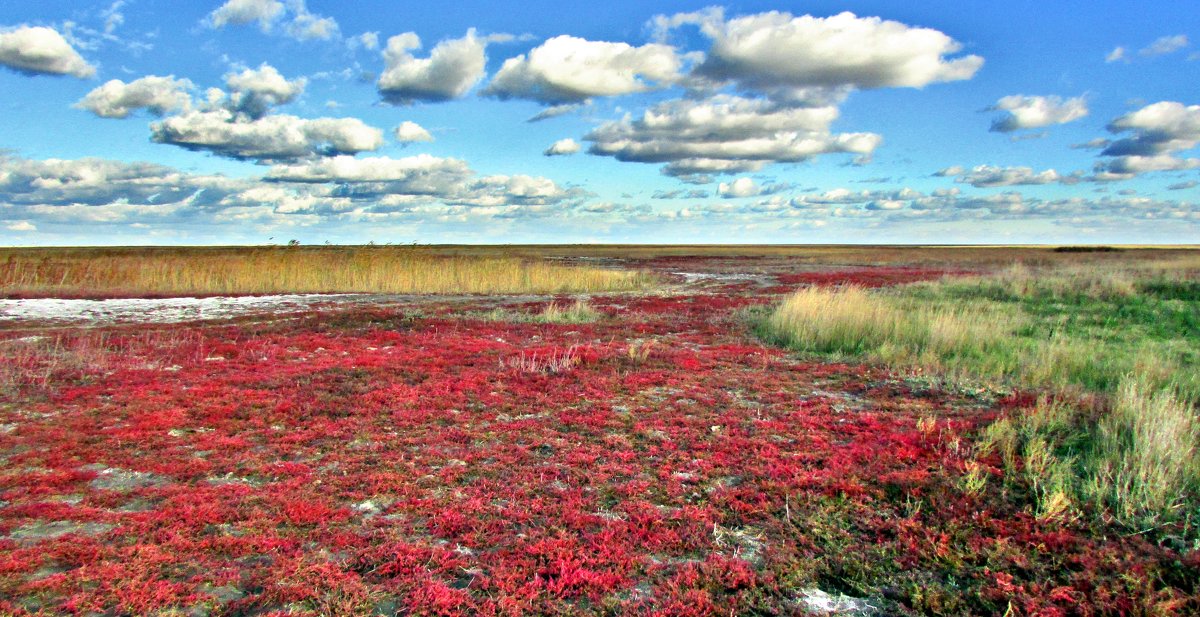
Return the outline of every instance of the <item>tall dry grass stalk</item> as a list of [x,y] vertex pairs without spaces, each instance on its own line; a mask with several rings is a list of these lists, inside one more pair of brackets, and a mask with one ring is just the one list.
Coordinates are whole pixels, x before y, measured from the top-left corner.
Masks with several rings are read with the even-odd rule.
[[540,260],[511,257],[433,256],[416,250],[384,247],[351,249],[255,248],[244,249],[100,252],[8,251],[0,257],[0,294],[159,294],[163,295],[362,292],[385,293],[559,293],[632,290],[648,286],[651,277],[637,272],[568,266]]

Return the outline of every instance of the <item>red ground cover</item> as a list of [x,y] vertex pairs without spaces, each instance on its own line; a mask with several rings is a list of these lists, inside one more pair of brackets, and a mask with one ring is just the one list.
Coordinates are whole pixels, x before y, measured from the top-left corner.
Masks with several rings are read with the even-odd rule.
[[[1028,396],[989,403],[917,387],[876,368],[802,362],[754,340],[736,311],[764,297],[708,293],[667,297],[609,297],[592,301],[607,317],[591,325],[514,324],[464,319],[462,307],[356,308],[285,320],[245,320],[225,325],[109,328],[102,371],[63,367],[51,387],[10,388],[0,402],[0,614],[348,615],[353,614],[482,615],[615,614],[671,615],[803,614],[812,589],[860,598],[887,614],[1195,614],[1200,560],[1153,544],[1142,536],[1119,536],[1072,521],[1038,522],[1017,496],[1002,493],[998,482],[980,496],[959,489],[975,431],[1005,408],[1031,404]],[[547,360],[572,357],[564,368]]]
[[875,288],[922,281],[935,280],[948,276],[971,274],[967,271],[917,267],[855,267],[818,271],[813,271],[776,275],[778,282],[784,285],[814,285],[818,286],[851,285],[870,288]]

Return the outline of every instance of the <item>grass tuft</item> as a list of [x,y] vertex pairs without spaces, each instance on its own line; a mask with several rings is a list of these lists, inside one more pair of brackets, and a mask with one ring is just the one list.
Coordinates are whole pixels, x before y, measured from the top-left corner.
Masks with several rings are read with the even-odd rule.
[[603,313],[592,307],[585,300],[576,300],[572,305],[560,305],[555,302],[551,302],[539,312],[532,313],[499,308],[483,313],[474,313],[470,315],[488,321],[524,323],[567,324],[578,324],[593,323],[603,318]]
[[1089,480],[1084,490],[1094,499],[1104,503],[1124,521],[1137,524],[1154,524],[1162,520],[1175,520],[1189,504],[1195,504],[1200,483],[1200,420],[1189,403],[1168,390],[1154,390],[1131,378],[1122,384],[1117,393],[1114,409],[1096,425],[1091,457],[1087,463]]
[[1091,503],[1128,527],[1147,528],[1197,515],[1186,509],[1200,497],[1200,422],[1191,404],[1168,390],[1157,390],[1132,376],[1121,383],[1110,411],[1099,415],[1082,407],[1042,397],[1034,408],[1000,419],[987,428],[980,445],[982,453],[998,453],[1010,480],[1030,488],[1039,518],[1057,518],[1075,509],[1075,504]]
[[999,344],[1016,325],[1009,315],[987,318],[969,306],[907,306],[893,298],[856,287],[828,288],[809,287],[792,294],[761,324],[760,331],[768,338],[797,350],[827,354],[862,356],[874,361],[927,368],[948,367],[959,357],[980,357]]

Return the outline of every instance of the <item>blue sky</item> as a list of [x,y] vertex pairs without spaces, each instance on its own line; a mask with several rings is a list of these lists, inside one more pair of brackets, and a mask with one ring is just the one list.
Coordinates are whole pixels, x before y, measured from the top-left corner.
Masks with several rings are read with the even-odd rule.
[[464,1],[443,4],[269,0],[110,1],[0,3],[0,245],[322,243],[702,242],[707,243],[1195,243],[1200,236],[1200,14],[1174,3],[698,2],[511,3]]

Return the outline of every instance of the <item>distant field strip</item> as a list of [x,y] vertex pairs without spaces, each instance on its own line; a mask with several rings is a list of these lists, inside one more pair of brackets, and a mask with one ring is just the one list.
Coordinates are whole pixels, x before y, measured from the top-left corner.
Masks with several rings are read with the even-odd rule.
[[32,295],[60,295],[85,296],[225,294],[324,293],[510,294],[515,293],[563,293],[637,290],[650,285],[654,278],[641,272],[563,265],[536,259],[500,256],[436,256],[408,247],[314,249],[298,247],[226,249],[0,249],[0,294],[11,296]]

